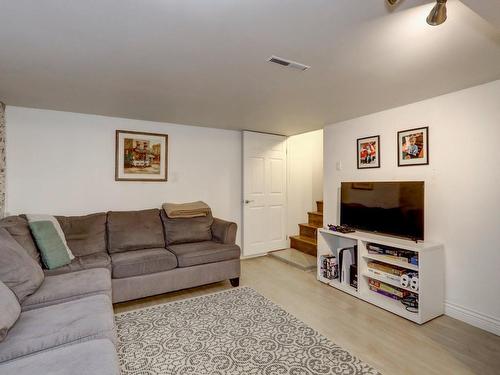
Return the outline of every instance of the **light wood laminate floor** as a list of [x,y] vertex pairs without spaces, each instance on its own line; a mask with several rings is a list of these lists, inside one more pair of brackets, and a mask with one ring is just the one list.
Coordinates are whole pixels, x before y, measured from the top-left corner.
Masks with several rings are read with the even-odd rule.
[[[392,374],[500,374],[500,337],[471,326],[449,317],[443,316],[420,326],[316,281],[315,273],[300,270],[278,260],[266,256],[242,261],[242,270],[241,285],[250,286],[336,343],[387,375]],[[232,288],[227,281],[206,286],[115,305],[115,312],[121,312]]]

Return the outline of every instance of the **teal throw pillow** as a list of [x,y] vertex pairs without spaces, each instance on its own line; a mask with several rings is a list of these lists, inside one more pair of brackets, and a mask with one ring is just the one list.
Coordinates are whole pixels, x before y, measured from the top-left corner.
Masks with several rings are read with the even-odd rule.
[[51,221],[37,221],[29,223],[30,229],[40,251],[43,263],[49,269],[54,269],[69,264],[71,261],[65,245],[62,240],[54,225]]

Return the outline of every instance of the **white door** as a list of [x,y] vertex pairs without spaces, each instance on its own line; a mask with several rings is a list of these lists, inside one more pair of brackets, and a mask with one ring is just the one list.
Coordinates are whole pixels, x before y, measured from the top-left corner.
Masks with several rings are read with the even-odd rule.
[[243,138],[243,256],[249,256],[261,254],[288,247],[288,241],[286,236],[286,137],[283,136],[244,131]]

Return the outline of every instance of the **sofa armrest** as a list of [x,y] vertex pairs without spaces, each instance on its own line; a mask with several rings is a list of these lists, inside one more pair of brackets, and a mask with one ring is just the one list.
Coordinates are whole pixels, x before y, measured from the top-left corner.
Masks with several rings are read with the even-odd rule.
[[237,223],[231,222],[216,218],[214,218],[211,228],[212,234],[214,240],[220,243],[227,244],[235,244],[237,229]]

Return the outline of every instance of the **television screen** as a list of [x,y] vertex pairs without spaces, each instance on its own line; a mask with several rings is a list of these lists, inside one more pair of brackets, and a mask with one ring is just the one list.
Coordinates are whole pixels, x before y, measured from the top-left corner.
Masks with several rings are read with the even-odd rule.
[[341,202],[340,219],[342,225],[348,225],[356,229],[375,232],[420,240],[424,240],[424,181],[414,181],[412,182],[341,182]]

